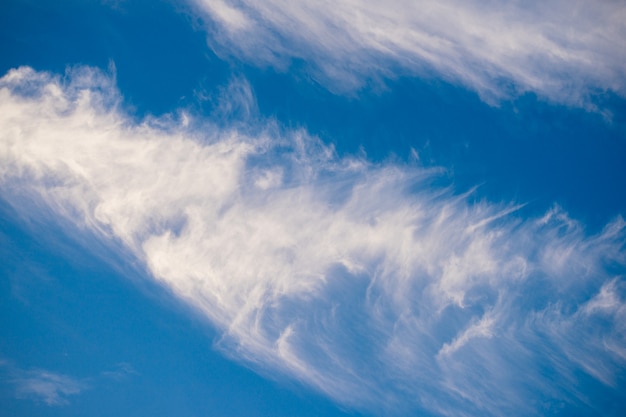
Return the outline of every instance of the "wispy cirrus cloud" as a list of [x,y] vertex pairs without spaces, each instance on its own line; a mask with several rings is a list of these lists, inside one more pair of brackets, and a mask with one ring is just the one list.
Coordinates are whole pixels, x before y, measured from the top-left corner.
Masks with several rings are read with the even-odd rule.
[[34,367],[27,369],[18,366],[10,360],[0,358],[0,381],[4,382],[13,392],[16,399],[29,400],[39,403],[43,403],[49,406],[66,406],[71,404],[71,397],[79,395],[88,390],[97,389],[103,380],[110,380],[119,383],[139,374],[130,363],[118,363],[114,369],[104,371],[95,377],[81,378],[43,368]]
[[626,94],[626,49],[622,46],[626,33],[626,7],[620,1],[560,0],[516,2],[492,1],[425,0],[421,1],[317,1],[191,0],[197,13],[209,19],[209,43],[219,54],[236,56],[257,64],[288,68],[294,60],[304,61],[317,79],[337,91],[349,91],[359,87],[368,80],[403,75],[435,76],[471,88],[490,103],[530,91],[555,102],[579,106],[591,106],[590,96],[609,90],[622,96]]
[[[76,233],[94,233],[105,241],[117,242],[145,264],[149,274],[210,320],[223,334],[216,347],[262,371],[277,372],[301,380],[342,404],[383,414],[421,410],[442,415],[522,415],[548,413],[550,407],[573,407],[590,412],[611,413],[604,405],[624,390],[623,371],[626,361],[624,256],[625,222],[619,217],[594,236],[557,206],[538,218],[524,216],[522,205],[476,201],[435,184],[439,170],[393,164],[376,165],[359,158],[337,158],[332,150],[303,131],[287,131],[268,121],[238,122],[236,128],[184,116],[132,120],[119,106],[120,98],[110,78],[91,68],[77,68],[62,78],[25,67],[11,71],[0,80],[0,182],[3,198],[31,217],[40,216],[41,204],[76,226]],[[582,391],[582,379],[598,384],[593,392]],[[239,80],[237,97],[252,97]],[[236,109],[251,108],[238,102]]]
[[63,406],[69,404],[69,397],[79,394],[89,388],[89,386],[86,381],[63,374],[43,369],[22,369],[15,366],[10,362],[5,360],[0,360],[0,367],[7,375],[6,381],[11,385],[18,399],[28,399],[44,403],[49,406]]
[[32,398],[36,400],[40,400],[51,406],[66,405],[70,403],[67,397],[78,394],[88,387],[86,384],[69,376],[41,370],[32,370],[24,372],[13,381],[16,386],[16,395],[20,398]]
[[129,377],[134,376],[139,374],[134,368],[131,364],[123,362],[116,365],[115,369],[101,372],[101,376],[106,378],[111,379],[115,381],[122,381],[129,378]]

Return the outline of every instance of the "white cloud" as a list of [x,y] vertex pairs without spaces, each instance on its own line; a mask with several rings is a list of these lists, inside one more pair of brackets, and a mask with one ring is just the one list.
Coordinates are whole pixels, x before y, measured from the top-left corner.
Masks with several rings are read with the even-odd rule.
[[270,123],[230,129],[219,128],[190,116],[133,121],[118,107],[119,97],[108,79],[94,69],[74,69],[63,79],[21,67],[0,79],[0,182],[3,198],[31,217],[41,216],[41,203],[77,228],[122,245],[145,264],[150,274],[207,317],[224,334],[217,347],[265,372],[282,373],[303,381],[343,404],[384,414],[419,409],[455,415],[541,414],[541,398],[588,406],[576,385],[581,371],[606,384],[607,391],[619,386],[618,374],[625,364],[626,336],[622,320],[626,296],[620,291],[624,266],[624,220],[618,219],[594,237],[556,206],[540,219],[523,219],[518,206],[468,201],[467,197],[429,184],[438,171],[390,164],[374,165],[359,159],[338,159],[330,149],[302,131],[286,132]]
[[60,406],[69,404],[68,396],[79,394],[87,388],[87,384],[82,381],[69,376],[39,369],[33,370],[16,370],[14,377],[11,381],[15,386],[17,398],[26,398],[38,401],[42,401],[50,406]]
[[17,399],[23,399],[45,404],[49,406],[65,406],[70,404],[70,397],[78,395],[87,390],[96,388],[103,379],[112,380],[117,383],[122,383],[127,379],[139,374],[130,363],[118,363],[114,369],[101,372],[98,376],[89,378],[79,378],[46,369],[36,368],[26,369],[16,366],[13,361],[0,358],[0,376],[0,381],[5,382],[12,388]]
[[111,379],[115,381],[122,381],[128,378],[139,374],[132,365],[128,363],[124,362],[117,364],[115,370],[102,371],[101,375],[107,378]]
[[348,91],[359,87],[368,79],[407,74],[425,76],[434,75],[477,91],[486,100],[493,101],[530,91],[554,101],[575,105],[591,105],[588,96],[610,90],[622,96],[626,94],[626,48],[622,47],[626,34],[626,7],[622,1],[608,0],[489,1],[431,0],[412,1],[402,0],[381,1],[369,0],[310,1],[276,0],[190,0],[197,12],[211,20],[209,42],[219,54],[232,54],[258,64],[287,68],[292,60],[305,60],[320,81],[339,91]]
[[489,314],[484,314],[477,322],[470,325],[467,329],[463,331],[450,343],[445,343],[436,356],[438,357],[450,355],[459,349],[473,338],[478,337],[484,337],[489,338],[493,336],[492,327],[495,322],[494,318],[490,317]]

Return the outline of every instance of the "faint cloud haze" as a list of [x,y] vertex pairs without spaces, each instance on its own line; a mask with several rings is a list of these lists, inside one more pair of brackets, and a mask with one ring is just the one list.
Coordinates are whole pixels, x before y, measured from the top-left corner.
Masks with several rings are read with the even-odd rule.
[[10,361],[4,360],[0,362],[0,367],[7,376],[6,381],[14,387],[16,397],[20,399],[28,399],[44,403],[49,406],[63,406],[69,404],[69,397],[79,394],[90,387],[85,381],[66,375],[42,369],[33,369],[25,370],[14,366]]

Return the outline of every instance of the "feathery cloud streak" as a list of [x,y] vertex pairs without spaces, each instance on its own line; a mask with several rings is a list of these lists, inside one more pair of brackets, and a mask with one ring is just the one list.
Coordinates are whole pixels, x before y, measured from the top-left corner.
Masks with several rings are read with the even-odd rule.
[[[42,202],[56,214],[107,241],[119,242],[146,265],[150,274],[203,314],[224,334],[218,346],[234,358],[302,380],[343,404],[382,413],[422,410],[443,415],[520,415],[538,413],[563,404],[603,412],[603,401],[625,387],[622,378],[626,357],[626,289],[624,281],[624,220],[618,218],[597,235],[590,236],[557,206],[540,218],[521,219],[518,207],[474,201],[432,184],[438,171],[390,164],[374,165],[356,158],[338,159],[330,149],[302,131],[286,132],[269,122],[250,121],[250,126],[226,129],[184,116],[133,121],[119,106],[120,98],[111,79],[93,68],[74,69],[63,79],[25,67],[8,72],[0,81],[0,184],[4,198],[29,216],[38,216]],[[595,393],[580,392],[580,378],[588,378],[600,387]]]
[[577,106],[590,105],[590,96],[609,90],[623,97],[626,93],[626,48],[622,45],[626,35],[626,8],[623,2],[608,0],[558,0],[525,2],[436,0],[413,1],[397,0],[383,2],[367,0],[315,1],[191,0],[198,14],[209,18],[209,43],[219,54],[232,54],[258,64],[287,68],[292,60],[304,60],[323,83],[338,91],[349,91],[361,86],[366,79],[408,74],[426,76],[433,73],[448,81],[461,84],[477,92],[487,101],[495,101],[530,91],[550,100]]
[[26,370],[15,367],[11,362],[4,360],[0,360],[0,369],[6,372],[8,377],[7,380],[14,388],[16,397],[20,399],[29,399],[43,402],[49,406],[61,406],[69,404],[69,396],[77,395],[89,388],[85,381],[66,375],[42,369],[34,369]]
[[26,371],[13,381],[17,387],[17,394],[18,398],[31,398],[40,399],[50,406],[63,405],[69,404],[67,397],[73,395],[77,395],[86,388],[85,384],[67,376],[39,370]]

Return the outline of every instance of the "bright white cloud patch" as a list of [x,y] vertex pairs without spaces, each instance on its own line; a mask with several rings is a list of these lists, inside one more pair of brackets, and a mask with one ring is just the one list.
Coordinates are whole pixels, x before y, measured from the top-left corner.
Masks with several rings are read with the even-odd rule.
[[[234,357],[271,372],[281,372],[303,381],[343,404],[386,414],[420,409],[449,415],[537,415],[554,406],[598,407],[594,394],[579,391],[581,377],[596,381],[600,394],[624,387],[620,377],[626,361],[626,289],[624,285],[624,220],[618,218],[597,235],[588,236],[580,225],[556,207],[540,218],[521,219],[518,207],[468,201],[467,197],[431,185],[437,172],[414,167],[370,164],[360,159],[337,159],[331,150],[303,132],[284,132],[270,123],[225,131],[188,117],[133,120],[118,107],[119,97],[110,79],[93,69],[74,69],[63,79],[21,67],[0,79],[0,182],[3,197],[28,216],[38,216],[42,202],[56,214],[105,239],[120,242],[146,265],[151,275],[201,312],[224,333],[218,345]],[[227,10],[232,21],[246,22],[235,13]]]
[[291,60],[303,60],[311,66],[322,81],[336,90],[350,90],[358,87],[365,79],[405,74],[435,74],[449,81],[460,83],[478,92],[484,99],[491,101],[529,91],[551,100],[576,105],[589,105],[588,95],[610,90],[624,97],[626,93],[626,7],[622,1],[605,0],[491,1],[465,0],[379,1],[373,0],[305,1],[295,0],[191,0],[200,14],[213,21],[209,42],[214,49],[223,54],[234,54],[257,63],[285,68]]

